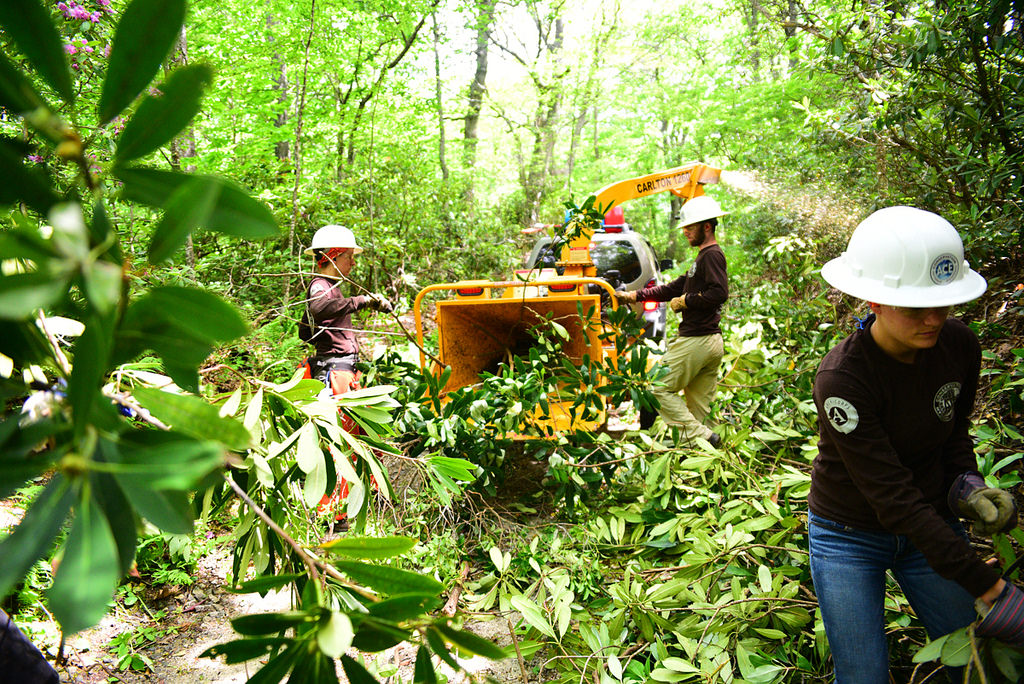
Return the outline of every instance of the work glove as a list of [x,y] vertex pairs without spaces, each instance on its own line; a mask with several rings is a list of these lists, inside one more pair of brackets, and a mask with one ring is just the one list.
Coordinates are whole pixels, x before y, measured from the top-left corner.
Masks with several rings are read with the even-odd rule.
[[991,536],[998,532],[1006,532],[1017,525],[1017,512],[1013,495],[1005,490],[988,487],[978,473],[968,472],[957,477],[950,489],[948,499],[951,509],[959,511],[963,516],[973,521],[973,530],[976,534]]
[[677,313],[686,308],[685,295],[673,298],[669,301],[669,305],[672,310]]
[[618,300],[630,303],[635,303],[637,300],[637,291],[616,291],[615,295]]
[[1006,582],[1005,586],[990,608],[985,607],[982,601],[977,602],[982,618],[975,631],[977,635],[997,639],[1018,650],[1024,650],[1024,593],[1010,582]]
[[375,293],[370,295],[371,305],[377,310],[386,313],[390,313],[394,311],[394,306],[387,298],[380,294]]

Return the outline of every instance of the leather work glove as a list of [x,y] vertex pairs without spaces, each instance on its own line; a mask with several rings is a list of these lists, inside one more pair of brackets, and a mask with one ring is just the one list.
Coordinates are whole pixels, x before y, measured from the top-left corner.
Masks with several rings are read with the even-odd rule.
[[387,298],[380,294],[376,293],[369,295],[374,309],[385,313],[392,313],[394,310],[394,306]]
[[635,303],[637,300],[637,291],[616,291],[615,295],[618,300],[623,301],[630,303]]
[[974,521],[973,530],[976,534],[991,536],[998,532],[1006,532],[1017,525],[1017,511],[1013,495],[1005,490],[988,487],[978,473],[969,472],[959,475],[949,490],[948,501],[952,510],[958,511],[965,517]]
[[[1024,593],[1012,583],[1007,581],[1004,588],[991,607],[984,613],[981,621],[976,628],[976,634],[985,637],[995,638],[1018,650],[1024,650]],[[978,606],[985,606],[979,599]]]
[[673,312],[678,312],[687,308],[686,306],[685,295],[681,295],[683,296],[676,297],[670,300],[669,305]]

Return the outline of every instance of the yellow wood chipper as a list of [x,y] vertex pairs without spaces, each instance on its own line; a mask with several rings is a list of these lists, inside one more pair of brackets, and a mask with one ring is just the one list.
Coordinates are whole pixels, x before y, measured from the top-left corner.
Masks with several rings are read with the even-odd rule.
[[[436,302],[435,318],[439,350],[431,362],[421,350],[421,364],[439,375],[446,366],[452,369],[445,385],[445,393],[480,382],[480,374],[528,348],[532,340],[531,329],[551,319],[561,325],[568,334],[561,347],[561,353],[575,364],[581,364],[585,355],[595,362],[617,363],[615,339],[601,320],[601,291],[606,292],[612,309],[617,306],[612,284],[598,277],[590,253],[592,231],[587,229],[564,245],[555,269],[516,270],[514,279],[505,281],[473,280],[431,285],[422,289],[413,302],[418,345],[424,346],[423,306],[426,295],[440,291],[448,296]],[[721,171],[697,161],[677,167],[613,183],[596,192],[593,205],[607,211],[628,201],[667,191],[687,200],[703,194],[703,184],[718,182]],[[524,422],[541,429],[548,428],[556,432],[599,429],[608,417],[602,407],[597,416],[584,418],[571,412],[573,402],[565,388],[550,397],[548,412],[528,416]]]

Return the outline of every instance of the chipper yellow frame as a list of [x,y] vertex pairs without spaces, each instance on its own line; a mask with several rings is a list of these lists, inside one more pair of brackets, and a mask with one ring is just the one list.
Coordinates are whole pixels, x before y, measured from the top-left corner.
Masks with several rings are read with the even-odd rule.
[[[450,298],[437,301],[435,317],[438,333],[438,352],[432,372],[439,373],[446,365],[452,369],[444,390],[448,392],[479,382],[481,372],[494,369],[498,363],[522,351],[531,339],[530,329],[550,317],[566,329],[569,338],[562,344],[562,353],[578,365],[586,354],[596,362],[616,363],[614,337],[602,341],[601,296],[589,292],[592,284],[608,292],[613,308],[617,306],[612,287],[604,280],[597,277],[590,255],[591,232],[585,232],[564,246],[558,265],[565,273],[559,277],[554,269],[516,271],[516,281],[472,280],[426,286],[418,294],[413,304],[418,344],[423,348],[422,304],[425,296],[431,292],[444,291],[451,293]],[[596,193],[594,206],[607,209],[631,200],[667,191],[687,200],[703,194],[703,184],[718,182],[721,171],[698,162],[691,162],[678,167],[610,184]],[[549,427],[557,432],[599,429],[606,421],[606,412],[602,409],[597,417],[587,420],[569,413],[572,402],[552,397],[547,416],[534,415],[526,420],[539,428]],[[421,366],[427,368],[428,356],[421,350]]]

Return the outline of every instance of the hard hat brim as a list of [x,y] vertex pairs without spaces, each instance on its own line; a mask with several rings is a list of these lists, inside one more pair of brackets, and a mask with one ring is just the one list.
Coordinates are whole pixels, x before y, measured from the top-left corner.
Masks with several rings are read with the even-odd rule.
[[707,221],[713,219],[729,215],[730,212],[724,211],[719,212],[710,212],[708,215],[700,216],[680,225],[680,228],[685,228],[689,226]]
[[[351,248],[345,248],[348,249],[352,249],[354,255],[361,254],[364,250],[360,247],[355,247]],[[315,251],[313,247],[307,247],[303,253],[307,255],[313,255]]]
[[821,275],[832,286],[845,293],[865,301],[885,305],[919,308],[952,306],[974,300],[987,290],[987,281],[981,275],[964,264],[964,273],[962,277],[945,285],[892,287],[876,281],[869,281],[856,275],[840,256],[828,262],[821,268]]

